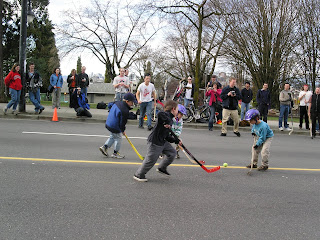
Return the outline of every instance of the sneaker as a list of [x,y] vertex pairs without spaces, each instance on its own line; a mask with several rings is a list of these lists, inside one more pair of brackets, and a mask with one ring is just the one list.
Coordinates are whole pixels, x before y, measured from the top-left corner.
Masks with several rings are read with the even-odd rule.
[[160,168],[157,168],[156,171],[164,175],[169,176],[171,175],[166,171],[168,170],[164,170]]
[[293,130],[289,127],[285,128],[286,131],[290,131]]
[[238,132],[235,132],[233,133],[239,137],[242,135]]
[[142,126],[138,126],[138,128],[143,129],[145,128]]
[[[257,168],[257,165],[255,164],[253,164],[252,168]],[[245,167],[247,168],[251,168],[251,164],[250,164]]]
[[268,170],[268,166],[265,166],[261,165],[258,169],[258,171],[263,171]]
[[154,128],[152,126],[148,126],[148,130],[150,131]]
[[134,174],[133,179],[137,180],[136,181],[142,182],[146,182],[149,180],[147,178],[143,177],[139,177],[135,175]]
[[41,114],[45,108],[43,108],[39,110],[39,114]]
[[7,107],[4,107],[3,110],[5,116],[7,113],[7,109],[8,111]]
[[20,112],[16,110],[13,110],[12,113],[14,115],[18,115]]
[[100,146],[102,147],[99,147],[99,149],[102,153],[104,155],[107,157],[109,156],[107,150],[108,149],[104,146]]
[[116,153],[114,153],[110,156],[113,158],[122,159],[126,157],[122,155],[118,152]]
[[176,158],[176,159],[180,159],[179,153],[177,151]]
[[209,131],[213,131],[213,128],[209,128]]
[[221,133],[220,136],[227,136],[227,134],[225,133]]
[[283,127],[279,127],[279,130],[282,131],[285,129]]

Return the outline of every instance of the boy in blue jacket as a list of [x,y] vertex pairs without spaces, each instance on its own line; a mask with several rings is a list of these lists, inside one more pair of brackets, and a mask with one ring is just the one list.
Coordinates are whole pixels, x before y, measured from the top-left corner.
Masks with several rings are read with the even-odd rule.
[[133,105],[136,101],[135,96],[131,93],[126,93],[124,96],[123,101],[119,101],[108,104],[113,107],[111,107],[109,114],[106,121],[106,127],[110,132],[110,138],[106,141],[104,145],[99,148],[103,155],[108,157],[109,155],[107,151],[115,143],[114,149],[114,153],[110,157],[121,159],[125,157],[119,153],[120,147],[121,147],[122,137],[121,133],[124,134],[129,113],[129,111]]
[[[251,161],[253,162],[253,168],[257,168],[258,158],[260,152],[261,152],[262,160],[262,165],[257,169],[260,171],[264,171],[268,169],[268,165],[270,153],[270,148],[272,139],[274,135],[272,130],[270,128],[267,123],[259,119],[260,114],[258,110],[254,109],[250,109],[246,114],[245,116],[245,120],[250,121],[250,124],[252,124],[252,130],[251,132],[254,137],[254,143],[252,147],[252,157]],[[245,167],[250,168],[251,168],[251,164]]]

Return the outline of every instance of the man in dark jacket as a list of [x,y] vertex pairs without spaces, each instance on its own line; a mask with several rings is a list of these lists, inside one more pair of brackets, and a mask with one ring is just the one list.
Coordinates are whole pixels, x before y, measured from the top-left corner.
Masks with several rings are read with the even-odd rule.
[[76,88],[71,95],[71,101],[70,106],[75,109],[77,117],[84,116],[91,118],[92,116],[92,114],[88,111],[90,108],[90,104],[89,106],[88,101],[84,93],[81,93],[81,89],[80,88]]
[[310,105],[308,113],[311,117],[312,125],[312,137],[313,139],[316,135],[316,122],[318,119],[318,123],[320,126],[320,89],[318,86],[315,90],[315,92],[312,96],[310,100]]
[[81,88],[81,92],[85,94],[86,97],[87,95],[87,88],[89,85],[89,78],[87,74],[85,73],[86,69],[86,68],[87,67],[83,66],[82,65],[81,72],[77,77],[76,86]]
[[238,130],[239,128],[238,104],[238,102],[241,98],[241,94],[239,90],[236,86],[236,79],[232,77],[231,77],[229,81],[229,85],[224,88],[223,89],[221,93],[221,99],[223,100],[222,105],[223,109],[222,114],[222,130],[221,136],[226,136],[227,134],[227,122],[229,118],[230,117],[234,122],[234,134],[236,134],[240,138],[240,134]]
[[241,106],[241,122],[244,118],[244,116],[246,112],[250,109],[250,103],[253,97],[253,95],[252,91],[250,87],[250,82],[247,81],[245,84],[245,88],[242,89],[241,94],[241,101],[242,99]]
[[271,101],[270,92],[268,89],[268,85],[269,84],[265,83],[263,84],[263,88],[258,90],[257,95],[256,97],[260,114],[261,115],[260,118],[261,119],[265,122],[267,122],[267,118],[269,107],[270,109]]
[[121,159],[125,157],[119,153],[121,145],[122,139],[121,133],[125,135],[125,131],[127,120],[129,115],[129,111],[135,102],[137,103],[135,96],[131,93],[126,93],[123,98],[123,101],[117,101],[109,104],[109,108],[111,108],[106,121],[106,127],[110,132],[110,138],[106,141],[104,145],[99,148],[103,155],[108,157],[109,155],[107,151],[114,143],[114,153],[110,157]]

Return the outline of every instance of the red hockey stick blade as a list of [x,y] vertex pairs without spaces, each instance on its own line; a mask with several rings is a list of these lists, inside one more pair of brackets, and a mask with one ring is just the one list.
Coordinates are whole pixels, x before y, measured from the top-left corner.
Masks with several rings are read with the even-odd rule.
[[204,165],[200,166],[207,172],[210,173],[220,170],[220,166],[212,168],[213,169],[207,169]]

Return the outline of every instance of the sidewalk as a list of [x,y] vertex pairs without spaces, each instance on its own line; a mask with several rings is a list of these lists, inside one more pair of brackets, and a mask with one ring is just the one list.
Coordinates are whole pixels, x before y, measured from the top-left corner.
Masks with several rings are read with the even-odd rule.
[[[76,113],[73,108],[61,107],[61,109],[58,109],[58,117],[59,121],[71,121],[90,122],[105,123],[108,113],[108,111],[104,109],[89,109],[93,117],[92,118],[80,117],[76,117]],[[16,115],[11,114],[12,110],[8,110],[7,116],[3,114],[3,109],[6,105],[6,103],[0,103],[0,118],[3,118],[10,119],[8,118],[19,119],[44,120],[51,121],[53,114],[54,109],[51,108],[51,106],[45,106],[45,110],[39,115],[34,114],[34,105],[26,105],[26,112]],[[208,129],[208,123],[184,123],[184,128],[193,128]],[[279,131],[278,126],[278,121],[268,121],[269,125],[275,134],[288,134],[288,131]],[[304,129],[299,130],[299,123],[293,122],[294,130],[292,134],[296,134],[309,135],[309,131]],[[128,120],[128,125],[134,125],[138,126],[138,120]],[[247,131],[247,132],[251,130],[251,127],[239,127],[239,132]],[[221,129],[221,125],[214,125],[214,130]],[[228,131],[232,131],[232,126],[228,126]],[[291,129],[291,118],[289,118],[288,121]]]

